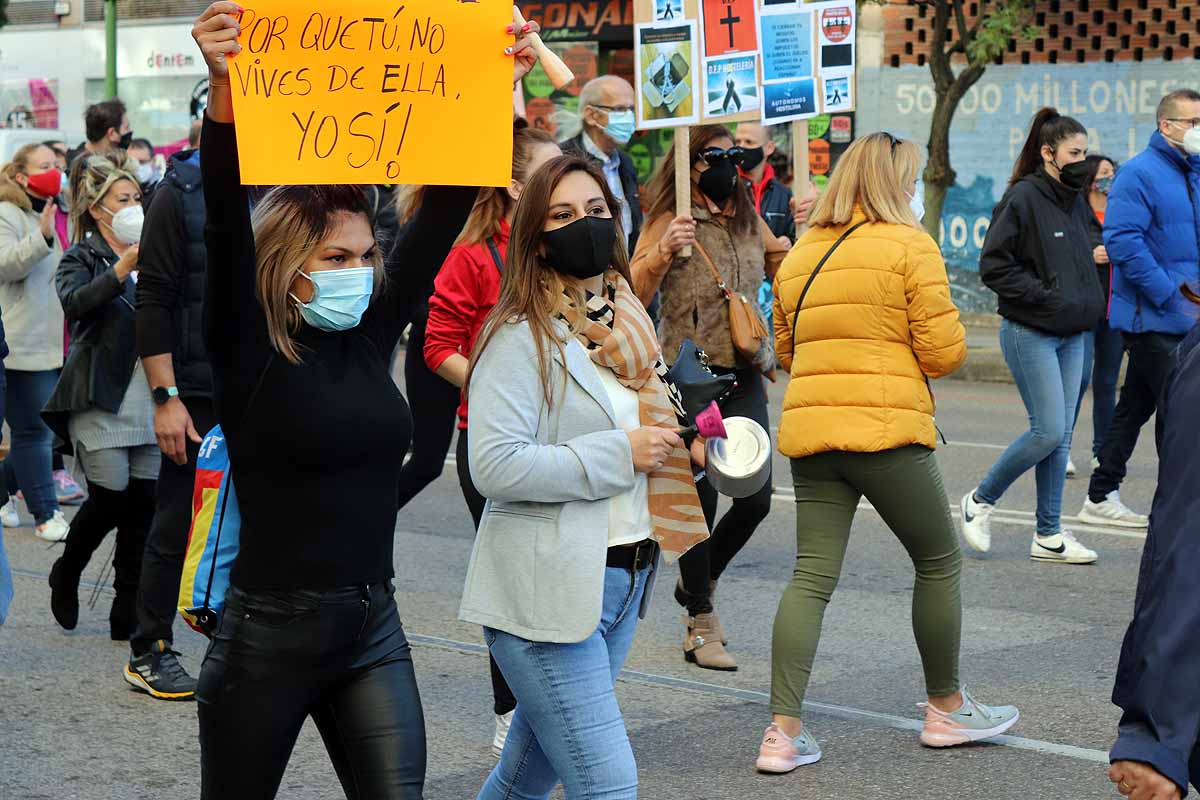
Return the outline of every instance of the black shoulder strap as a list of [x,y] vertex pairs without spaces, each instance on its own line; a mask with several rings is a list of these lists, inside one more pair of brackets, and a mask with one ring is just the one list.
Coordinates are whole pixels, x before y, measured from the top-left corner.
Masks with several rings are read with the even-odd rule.
[[504,269],[504,265],[496,243],[493,237],[489,237],[486,241],[489,250],[491,254],[496,267],[499,273],[503,274]]
[[791,332],[793,353],[795,346],[796,322],[801,308],[808,292],[815,278],[826,262],[836,249],[856,230],[868,221],[864,220],[848,228],[836,241],[814,268],[802,290],[794,314]]

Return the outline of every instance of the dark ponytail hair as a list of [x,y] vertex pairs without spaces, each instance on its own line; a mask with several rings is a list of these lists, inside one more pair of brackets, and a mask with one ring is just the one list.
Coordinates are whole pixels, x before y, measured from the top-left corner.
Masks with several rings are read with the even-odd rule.
[[1053,149],[1069,137],[1079,134],[1087,135],[1086,128],[1074,118],[1060,115],[1057,110],[1051,107],[1044,107],[1037,112],[1033,119],[1028,136],[1017,159],[1009,183],[1011,187],[1024,177],[1036,171],[1043,163],[1041,148],[1046,145]]

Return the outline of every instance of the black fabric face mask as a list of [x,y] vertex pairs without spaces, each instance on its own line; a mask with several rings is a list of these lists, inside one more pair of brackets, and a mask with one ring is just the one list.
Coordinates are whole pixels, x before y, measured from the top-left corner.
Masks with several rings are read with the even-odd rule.
[[736,167],[728,159],[724,158],[709,166],[707,170],[700,174],[698,181],[698,185],[703,194],[719,205],[723,203],[733,194],[738,176]]
[[119,148],[127,150],[131,144],[133,139],[133,130],[123,133],[118,144]]
[[544,261],[549,267],[566,276],[583,280],[603,274],[611,264],[616,238],[616,227],[613,218],[587,216],[556,230],[544,232],[541,237],[545,251]]
[[741,165],[742,169],[747,172],[754,170],[765,159],[764,148],[760,146],[755,148],[745,148]]
[[1082,190],[1088,181],[1090,169],[1086,161],[1079,161],[1059,167],[1059,179],[1062,184],[1067,187],[1074,190]]

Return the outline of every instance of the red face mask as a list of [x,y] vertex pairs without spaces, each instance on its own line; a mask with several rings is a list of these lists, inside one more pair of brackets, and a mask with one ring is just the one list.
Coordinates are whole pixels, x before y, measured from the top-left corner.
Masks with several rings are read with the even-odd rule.
[[28,188],[34,193],[42,197],[48,198],[57,196],[61,190],[61,173],[56,167],[36,175],[28,176]]

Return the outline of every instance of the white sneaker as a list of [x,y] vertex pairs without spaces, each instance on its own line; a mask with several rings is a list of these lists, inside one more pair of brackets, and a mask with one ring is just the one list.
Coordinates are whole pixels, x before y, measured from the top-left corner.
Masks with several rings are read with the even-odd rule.
[[495,715],[495,732],[492,747],[492,752],[495,758],[500,758],[504,747],[515,711],[511,711],[504,714],[499,714]]
[[21,526],[21,522],[17,506],[17,500],[13,498],[0,508],[0,523],[6,528],[17,528]]
[[1094,551],[1084,546],[1077,541],[1072,533],[1063,529],[1059,534],[1048,536],[1039,536],[1035,534],[1031,543],[1030,554],[1032,559],[1042,561],[1070,564],[1090,564],[1096,562],[1098,554]]
[[1136,513],[1123,504],[1117,491],[1113,491],[1101,503],[1093,503],[1090,499],[1085,499],[1084,505],[1078,516],[1079,521],[1090,524],[1142,529],[1148,528],[1149,522],[1148,517]]
[[963,497],[960,504],[964,537],[969,545],[976,551],[985,553],[989,551],[991,542],[990,525],[990,516],[994,509],[993,505],[979,502],[975,500],[974,489]]
[[1077,470],[1076,466],[1071,458],[1069,456],[1068,460],[1065,474],[1067,479],[1075,478],[1077,474]]
[[60,542],[67,539],[69,532],[69,524],[66,519],[61,510],[57,510],[54,514],[47,522],[36,526],[34,532],[37,537],[50,542]]

